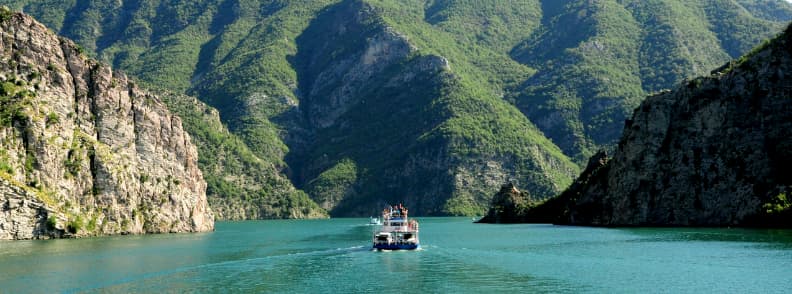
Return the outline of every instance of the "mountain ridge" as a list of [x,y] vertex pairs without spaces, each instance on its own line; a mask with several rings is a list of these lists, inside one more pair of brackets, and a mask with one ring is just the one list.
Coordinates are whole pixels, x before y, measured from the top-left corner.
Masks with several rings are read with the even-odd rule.
[[[788,226],[789,204],[785,196],[790,184],[785,175],[789,174],[788,164],[792,158],[788,152],[790,116],[788,98],[790,83],[787,74],[792,63],[789,47],[792,30],[791,26],[773,40],[757,47],[741,58],[714,72],[712,76],[693,79],[672,91],[650,97],[636,110],[632,119],[626,123],[625,132],[614,156],[588,185],[579,187],[579,193],[566,221],[573,224],[616,225],[678,225],[723,226],[741,225]],[[607,196],[600,191],[608,191]]]
[[[574,183],[559,196],[540,204],[531,203],[518,193],[502,190],[484,222],[552,222],[560,224],[604,226],[720,226],[789,227],[792,211],[788,195],[791,183],[788,177],[792,160],[790,136],[792,80],[788,74],[792,68],[792,25],[775,38],[760,45],[747,54],[712,71],[710,75],[691,80],[670,91],[665,91],[649,97],[635,110],[631,119],[625,122],[625,130],[612,158],[603,151],[591,158],[587,167]],[[510,209],[502,203],[520,203]]]
[[[789,4],[772,1],[701,0],[696,2],[674,0],[522,1],[507,5],[500,1],[284,1],[199,1],[191,4],[150,1],[129,2],[97,1],[90,2],[0,1],[36,15],[65,35],[75,38],[90,51],[139,78],[141,83],[195,96],[218,109],[223,121],[259,159],[268,161],[316,200],[353,198],[333,215],[369,215],[378,204],[376,198],[385,196],[388,202],[437,196],[415,212],[430,214],[483,214],[494,190],[504,181],[513,180],[538,199],[555,195],[567,185],[592,151],[602,147],[614,148],[624,119],[645,95],[662,89],[721,64],[782,27],[781,22],[789,19]],[[311,98],[306,81],[293,59],[315,44],[312,39],[300,38],[319,14],[346,6],[344,21],[366,12],[374,21],[363,24],[354,39],[384,26],[404,37],[420,56],[436,56],[446,60],[450,71],[427,74],[426,80],[441,78],[443,87],[429,87],[421,94],[432,105],[445,105],[417,116],[438,127],[425,135],[420,124],[400,126],[390,123],[379,123],[385,132],[404,133],[400,140],[422,146],[421,138],[446,147],[433,151],[413,149],[408,157],[393,157],[388,164],[369,165],[378,161],[365,148],[387,149],[387,142],[375,143],[347,139],[344,148],[356,150],[357,157],[342,154],[325,162],[324,155],[338,151],[323,147],[349,125],[332,125],[325,131],[310,125],[311,109],[328,97]],[[408,173],[398,175],[390,170],[408,169],[416,163],[446,167],[450,172]],[[340,50],[359,50],[339,41],[328,45],[325,53],[343,54]],[[356,104],[354,109],[374,120],[375,109]],[[378,123],[357,118],[355,129]],[[371,101],[341,94],[342,101]],[[527,52],[552,54],[535,60]],[[384,98],[396,98],[398,92],[376,94]],[[587,25],[570,28],[563,25],[578,21]],[[413,189],[379,188],[405,184]],[[336,182],[347,189],[325,189]],[[379,73],[382,80],[400,71]]]

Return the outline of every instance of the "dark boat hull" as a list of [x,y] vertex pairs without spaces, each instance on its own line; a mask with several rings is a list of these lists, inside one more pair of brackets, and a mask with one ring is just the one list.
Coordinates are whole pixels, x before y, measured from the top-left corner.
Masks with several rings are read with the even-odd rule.
[[373,248],[379,250],[414,250],[419,248],[419,244],[375,244],[374,243]]

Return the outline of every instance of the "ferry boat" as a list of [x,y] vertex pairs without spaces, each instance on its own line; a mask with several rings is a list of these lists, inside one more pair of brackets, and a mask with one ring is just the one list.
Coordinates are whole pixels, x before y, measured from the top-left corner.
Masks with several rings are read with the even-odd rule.
[[390,206],[383,210],[383,214],[382,218],[383,222],[381,229],[373,235],[373,249],[382,250],[414,250],[419,248],[419,226],[417,221],[408,219],[408,210],[400,204],[397,206]]

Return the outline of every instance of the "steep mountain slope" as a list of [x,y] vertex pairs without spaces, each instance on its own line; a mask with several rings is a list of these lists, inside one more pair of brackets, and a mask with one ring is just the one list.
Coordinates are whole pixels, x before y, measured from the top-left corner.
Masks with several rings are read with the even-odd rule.
[[[510,178],[538,199],[551,195],[569,183],[577,167],[566,158],[581,163],[597,148],[614,144],[620,133],[622,121],[647,93],[658,91],[722,63],[781,28],[791,6],[780,1],[707,0],[591,1],[576,0],[476,1],[455,0],[281,1],[226,0],[176,1],[96,1],[0,0],[4,4],[30,12],[100,57],[140,78],[145,84],[194,95],[218,109],[223,122],[244,141],[254,155],[283,173],[334,214],[369,214],[377,202],[424,199],[417,213],[481,214],[491,197],[488,193]],[[395,45],[380,65],[368,64],[360,57],[379,43]],[[370,69],[371,81],[350,72]]]
[[[282,175],[277,165],[284,165],[281,161],[284,151],[277,151],[278,155],[271,155],[267,152],[254,153],[236,134],[228,133],[220,122],[216,111],[193,98],[182,95],[167,94],[162,97],[170,109],[185,119],[185,129],[190,132],[197,144],[199,153],[199,165],[208,183],[207,195],[218,219],[301,218],[327,216],[302,191],[296,190],[286,177]],[[195,35],[174,42],[179,36],[165,38],[161,32],[152,37],[152,32],[144,22],[166,21],[160,18],[136,20],[132,18],[152,16],[155,12],[145,13],[147,9],[167,8],[167,13],[190,7],[164,5],[151,7],[146,3],[123,3],[112,1],[89,1],[79,5],[75,2],[66,1],[55,3],[42,2],[43,7],[54,5],[76,5],[65,14],[59,14],[55,9],[36,10],[36,6],[31,6],[31,12],[38,12],[45,19],[63,19],[67,25],[55,23],[65,34],[79,38],[85,47],[101,51],[108,55],[123,51],[122,57],[115,58],[117,66],[138,72],[146,80],[156,79],[157,83],[144,83],[158,88],[164,86],[181,91],[185,89],[173,83],[189,82],[188,74],[179,79],[181,62],[195,59],[188,50],[183,50],[184,42]],[[179,48],[150,53],[133,62],[124,57],[130,52],[142,52],[150,43],[149,38],[170,44],[159,47],[175,46]],[[280,150],[285,148],[272,129],[269,136],[255,136],[261,144],[252,145],[261,150]],[[179,24],[158,26],[168,32],[178,31]],[[192,19],[192,11],[184,19]],[[155,77],[140,71],[153,72]],[[76,22],[68,22],[70,16]],[[200,4],[206,9],[209,4]],[[90,38],[102,39],[94,42]],[[107,16],[100,21],[99,16]]]
[[403,35],[395,31],[376,11],[376,7],[362,2],[348,1],[327,9],[315,19],[297,40],[298,52],[294,59],[302,96],[301,102],[309,128],[315,131],[315,141],[308,154],[296,156],[314,159],[300,170],[305,179],[319,178],[308,182],[310,193],[337,185],[333,180],[323,185],[328,172],[337,175],[338,164],[352,165],[358,173],[346,173],[348,185],[337,203],[323,202],[337,214],[367,214],[383,204],[371,200],[411,202],[411,208],[423,214],[470,214],[480,212],[487,200],[483,189],[509,177],[518,178],[531,186],[537,194],[547,197],[559,188],[556,183],[562,183],[577,169],[514,108],[481,89],[475,89],[466,77],[456,73],[445,58],[420,51]]
[[537,69],[538,73],[526,81],[516,102],[522,111],[567,154],[581,163],[600,146],[613,144],[620,134],[622,121],[646,94],[669,88],[687,78],[705,73],[709,69],[738,56],[781,29],[783,22],[774,17],[764,20],[776,11],[778,17],[783,17],[783,9],[791,6],[779,0],[774,6],[754,4],[752,11],[758,11],[755,16],[734,0],[681,1],[677,0],[619,1],[598,1],[567,0],[563,1],[543,1],[544,26],[511,53],[514,58]]
[[197,152],[178,117],[170,113],[157,97],[137,87],[122,74],[113,72],[110,68],[85,57],[74,43],[58,37],[30,17],[0,7],[0,239],[14,239],[130,233],[188,232],[213,230],[214,220],[205,195],[206,184],[197,165]]
[[792,26],[776,39],[757,48],[745,56],[714,71],[711,76],[694,79],[673,90],[650,97],[637,108],[625,127],[625,131],[613,158],[587,168],[578,181],[556,201],[565,204],[546,207],[557,211],[561,223],[596,225],[687,225],[710,226],[755,225],[788,227],[792,218],[792,204],[787,196],[792,184],[789,176],[792,172],[792,102],[789,98],[792,90]]
[[207,197],[217,219],[228,220],[286,218],[319,218],[328,217],[326,213],[303,192],[295,189],[289,180],[285,177],[270,163],[261,159],[248,149],[247,145],[234,134],[229,132],[221,122],[217,110],[207,106],[193,97],[175,94],[165,94],[160,96],[168,108],[182,118],[185,130],[190,133],[198,148],[198,166],[203,172],[204,178],[207,182]]
[[792,18],[792,7],[788,6],[789,1],[761,0],[738,0],[737,2],[752,14],[760,18],[777,21],[787,21]]

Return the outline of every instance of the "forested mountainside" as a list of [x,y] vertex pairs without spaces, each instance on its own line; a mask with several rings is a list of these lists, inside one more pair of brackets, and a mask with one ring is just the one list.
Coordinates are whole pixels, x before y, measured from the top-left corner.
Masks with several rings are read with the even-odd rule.
[[788,195],[792,186],[792,148],[792,75],[792,26],[780,36],[756,48],[746,55],[713,71],[711,75],[690,80],[674,89],[650,97],[639,106],[626,124],[624,133],[613,156],[609,157],[603,152],[591,158],[589,165],[574,184],[558,197],[537,206],[529,204],[523,195],[501,192],[495,205],[500,208],[491,210],[488,222],[508,221],[547,222],[582,225],[760,226],[789,227],[792,219],[792,204]]
[[29,16],[0,8],[0,239],[21,239],[114,234],[211,231],[214,227],[214,219],[205,194],[206,184],[197,165],[198,155],[178,116],[172,115],[158,97],[138,87],[125,76],[85,56],[74,42],[60,38]]
[[282,218],[328,218],[327,212],[321,208],[303,192],[294,188],[290,181],[271,162],[263,160],[253,153],[239,137],[232,133],[221,123],[218,111],[193,97],[168,92],[160,94],[160,97],[170,110],[179,115],[182,119],[185,130],[190,133],[198,151],[198,166],[203,172],[203,176],[207,183],[207,198],[216,218],[223,220],[265,219]]
[[[147,86],[193,95],[217,109],[222,120],[267,170],[278,170],[292,181],[265,191],[259,199],[270,199],[276,194],[293,194],[292,182],[333,215],[370,215],[386,202],[406,202],[419,214],[483,214],[494,190],[510,179],[539,200],[556,194],[568,185],[585,159],[597,149],[615,144],[628,113],[647,95],[714,68],[780,31],[790,16],[790,5],[782,1],[712,0],[621,0],[427,1],[423,0],[273,1],[215,0],[193,1],[4,1],[0,3],[30,13],[62,35],[73,38],[91,54],[131,74]],[[210,197],[229,197],[246,201],[239,191],[219,187],[234,181],[209,181]],[[230,178],[219,171],[217,179]]]
[[714,71],[712,76],[694,79],[669,92],[650,97],[639,107],[627,125],[614,157],[591,175],[587,183],[573,190],[575,200],[565,221],[574,224],[625,225],[745,225],[790,226],[792,206],[787,196],[792,186],[792,168],[792,101],[790,95],[792,88],[792,27],[771,42],[764,44],[741,58]]

